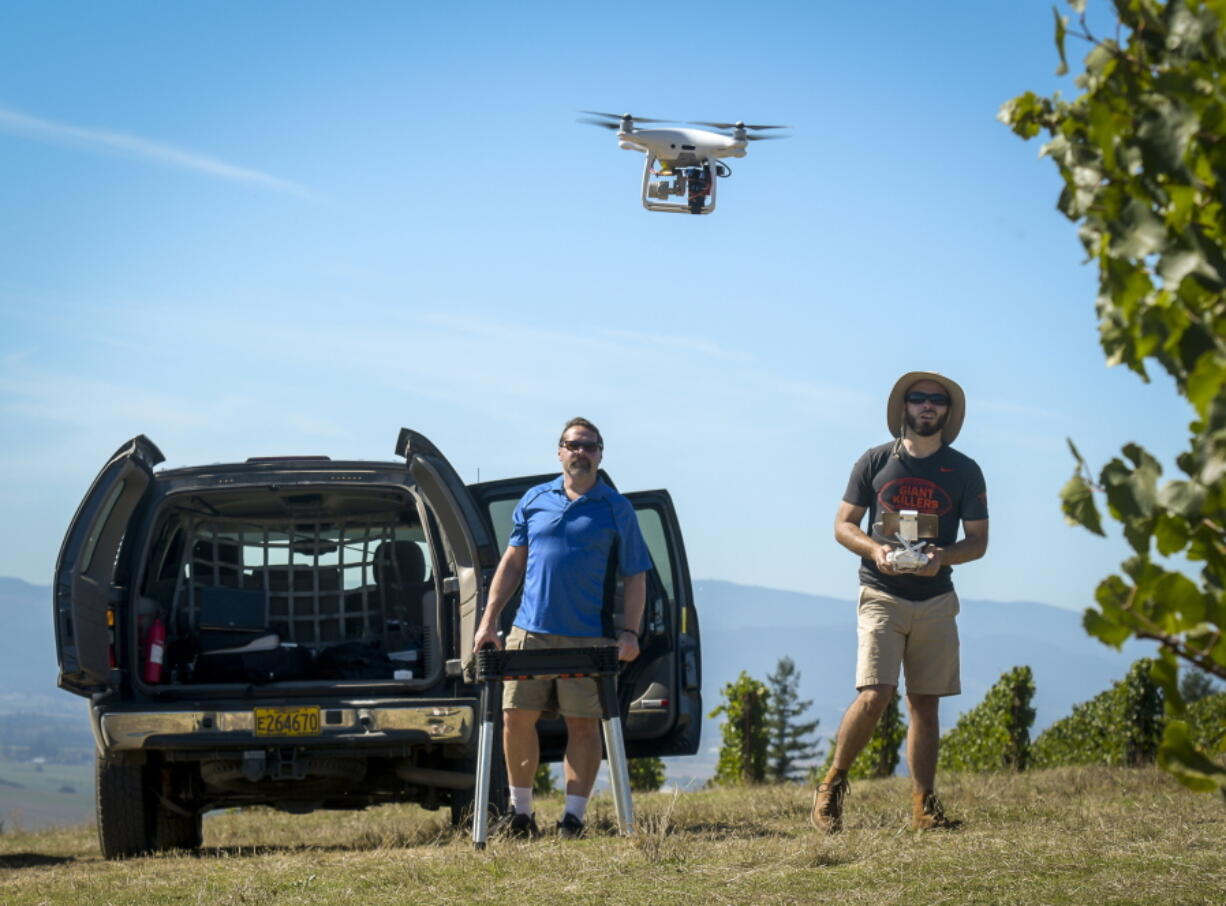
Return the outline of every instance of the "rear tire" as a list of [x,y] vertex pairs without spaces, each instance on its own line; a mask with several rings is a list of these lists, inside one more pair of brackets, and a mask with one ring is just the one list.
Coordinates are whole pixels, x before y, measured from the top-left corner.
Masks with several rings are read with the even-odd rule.
[[153,824],[152,797],[144,781],[144,765],[107,760],[102,755],[96,755],[96,814],[101,853],[104,858],[110,860],[127,858],[147,853],[151,849]]
[[153,844],[155,849],[159,851],[176,849],[183,850],[196,850],[202,845],[202,815],[198,812],[185,815],[160,804],[156,807],[154,840]]

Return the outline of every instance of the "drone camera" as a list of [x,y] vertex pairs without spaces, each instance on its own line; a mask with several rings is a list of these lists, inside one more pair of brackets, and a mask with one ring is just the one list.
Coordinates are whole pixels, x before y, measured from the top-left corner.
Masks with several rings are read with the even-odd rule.
[[671,183],[667,180],[651,182],[647,187],[648,197],[664,200],[672,196],[680,196],[685,194],[687,187],[687,181],[684,175],[678,174],[676,180]]

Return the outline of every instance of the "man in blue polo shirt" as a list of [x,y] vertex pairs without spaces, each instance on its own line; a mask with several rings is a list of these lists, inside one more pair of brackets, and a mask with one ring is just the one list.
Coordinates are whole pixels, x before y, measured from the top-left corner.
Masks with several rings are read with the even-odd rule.
[[[557,449],[564,473],[556,479],[528,490],[515,509],[509,544],[492,579],[487,605],[474,639],[475,648],[503,644],[497,634],[500,614],[523,578],[522,601],[505,645],[511,649],[586,647],[617,644],[619,660],[632,660],[640,654],[638,630],[646,598],[646,573],[652,562],[630,502],[597,477],[604,444],[596,425],[577,417],[565,425]],[[532,806],[532,787],[540,756],[536,724],[543,712],[561,713],[569,734],[564,763],[567,802],[557,832],[566,839],[581,836],[586,805],[601,761],[600,706],[595,679],[509,680],[504,687],[504,746],[513,812],[504,828],[513,835],[527,837],[539,836]],[[617,633],[613,625],[613,591],[617,574],[624,579],[624,627]]]

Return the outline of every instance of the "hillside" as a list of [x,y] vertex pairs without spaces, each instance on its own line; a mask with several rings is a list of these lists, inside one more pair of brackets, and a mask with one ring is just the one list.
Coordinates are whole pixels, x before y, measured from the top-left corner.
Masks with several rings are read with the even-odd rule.
[[29,711],[81,715],[80,700],[56,689],[57,666],[51,605],[51,587],[37,586],[16,579],[0,577],[0,676],[0,711]]

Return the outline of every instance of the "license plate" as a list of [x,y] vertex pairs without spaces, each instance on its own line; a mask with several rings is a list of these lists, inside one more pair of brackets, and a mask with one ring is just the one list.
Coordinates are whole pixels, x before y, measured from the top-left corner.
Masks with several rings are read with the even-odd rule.
[[299,736],[318,735],[321,727],[320,708],[315,705],[302,707],[254,707],[255,736]]

